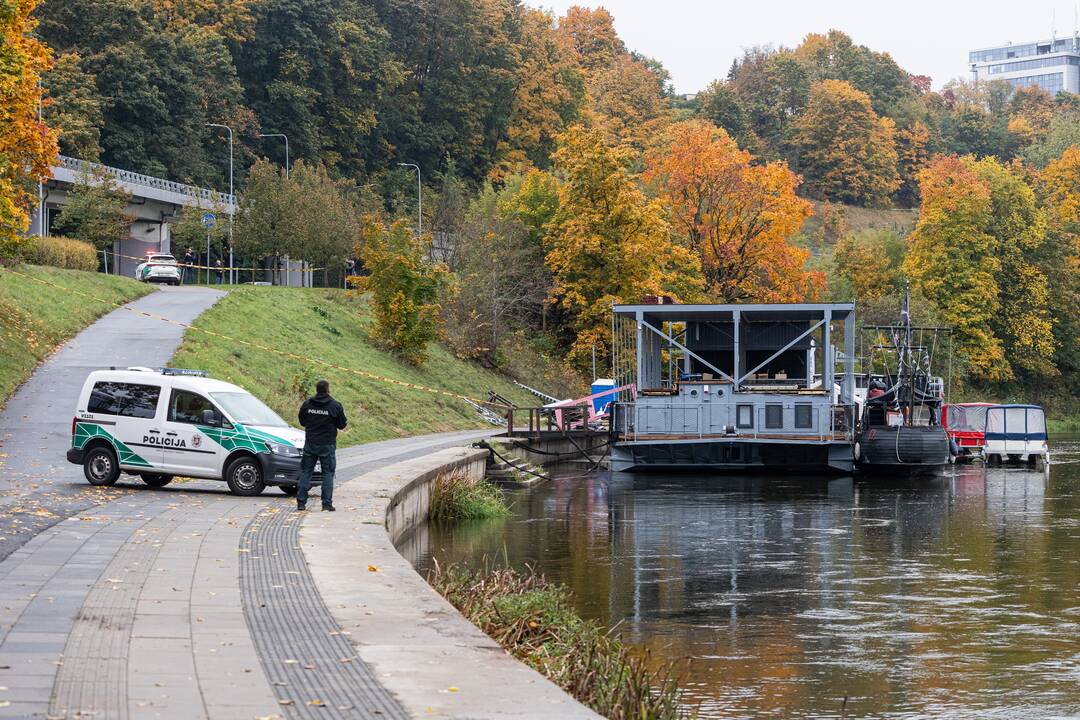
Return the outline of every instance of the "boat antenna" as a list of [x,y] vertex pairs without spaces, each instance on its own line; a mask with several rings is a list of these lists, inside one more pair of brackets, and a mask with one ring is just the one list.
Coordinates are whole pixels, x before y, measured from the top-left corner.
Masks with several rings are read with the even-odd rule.
[[905,424],[913,424],[914,406],[914,361],[912,357],[912,334],[910,312],[910,282],[905,279],[904,292],[901,309],[901,320],[904,330],[904,344],[903,355],[907,364],[908,374],[908,400]]

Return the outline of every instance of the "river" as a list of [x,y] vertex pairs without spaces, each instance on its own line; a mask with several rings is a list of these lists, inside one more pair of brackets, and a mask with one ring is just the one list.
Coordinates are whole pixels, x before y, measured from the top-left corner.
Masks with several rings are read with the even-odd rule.
[[422,529],[400,549],[422,572],[435,557],[441,563],[532,565],[573,589],[580,612],[613,628],[628,642],[647,649],[657,666],[672,664],[684,680],[684,701],[703,718],[837,717],[1035,718],[1080,716],[1080,438],[1053,442],[1053,464],[1048,474],[1017,469],[986,469],[980,464],[959,466],[938,478],[903,482],[781,476],[641,476],[605,473],[560,478],[535,488],[510,492],[513,515],[504,520]]

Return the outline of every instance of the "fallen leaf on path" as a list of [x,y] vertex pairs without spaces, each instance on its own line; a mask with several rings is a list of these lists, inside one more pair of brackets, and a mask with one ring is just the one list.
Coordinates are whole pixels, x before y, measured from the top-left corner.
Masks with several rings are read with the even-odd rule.
[[368,567],[368,571],[371,572],[378,572],[379,569],[374,565],[369,565]]
[[279,705],[289,706],[294,704],[294,701],[290,699],[282,699],[284,700],[279,700]]

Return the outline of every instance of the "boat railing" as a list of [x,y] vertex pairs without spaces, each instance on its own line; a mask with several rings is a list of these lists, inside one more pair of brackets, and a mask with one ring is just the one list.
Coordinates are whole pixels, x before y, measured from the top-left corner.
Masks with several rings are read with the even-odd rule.
[[[722,436],[734,439],[782,439],[786,437],[805,440],[815,438],[819,441],[854,441],[856,405],[849,403],[833,403],[814,407],[811,415],[812,421],[808,427],[796,428],[793,416],[790,424],[786,422],[788,413],[794,413],[794,408],[783,408],[780,427],[767,427],[765,406],[758,407],[752,428],[741,428],[730,425],[723,426]],[[621,438],[636,441],[642,438],[669,436],[684,438],[715,436],[704,416],[705,405],[682,409],[683,414],[677,428],[670,419],[673,408],[643,406],[632,402],[613,403],[612,414],[612,431]],[[641,427],[650,427],[646,421],[651,412],[669,413],[669,423],[667,429],[656,431],[642,431]],[[691,417],[694,421],[692,426],[686,422]]]

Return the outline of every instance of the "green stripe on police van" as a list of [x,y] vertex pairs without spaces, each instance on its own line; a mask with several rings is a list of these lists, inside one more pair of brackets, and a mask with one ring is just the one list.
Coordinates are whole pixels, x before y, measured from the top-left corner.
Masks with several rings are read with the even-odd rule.
[[283,445],[292,446],[292,443],[267,433],[237,424],[233,429],[218,428],[199,425],[198,430],[219,445],[228,451],[239,449],[246,449],[256,453],[269,452],[268,443],[274,443]]
[[153,465],[137,454],[99,425],[91,423],[84,423],[76,422],[75,433],[73,437],[73,448],[82,449],[92,438],[101,437],[110,441],[116,451],[121,465],[151,467]]

